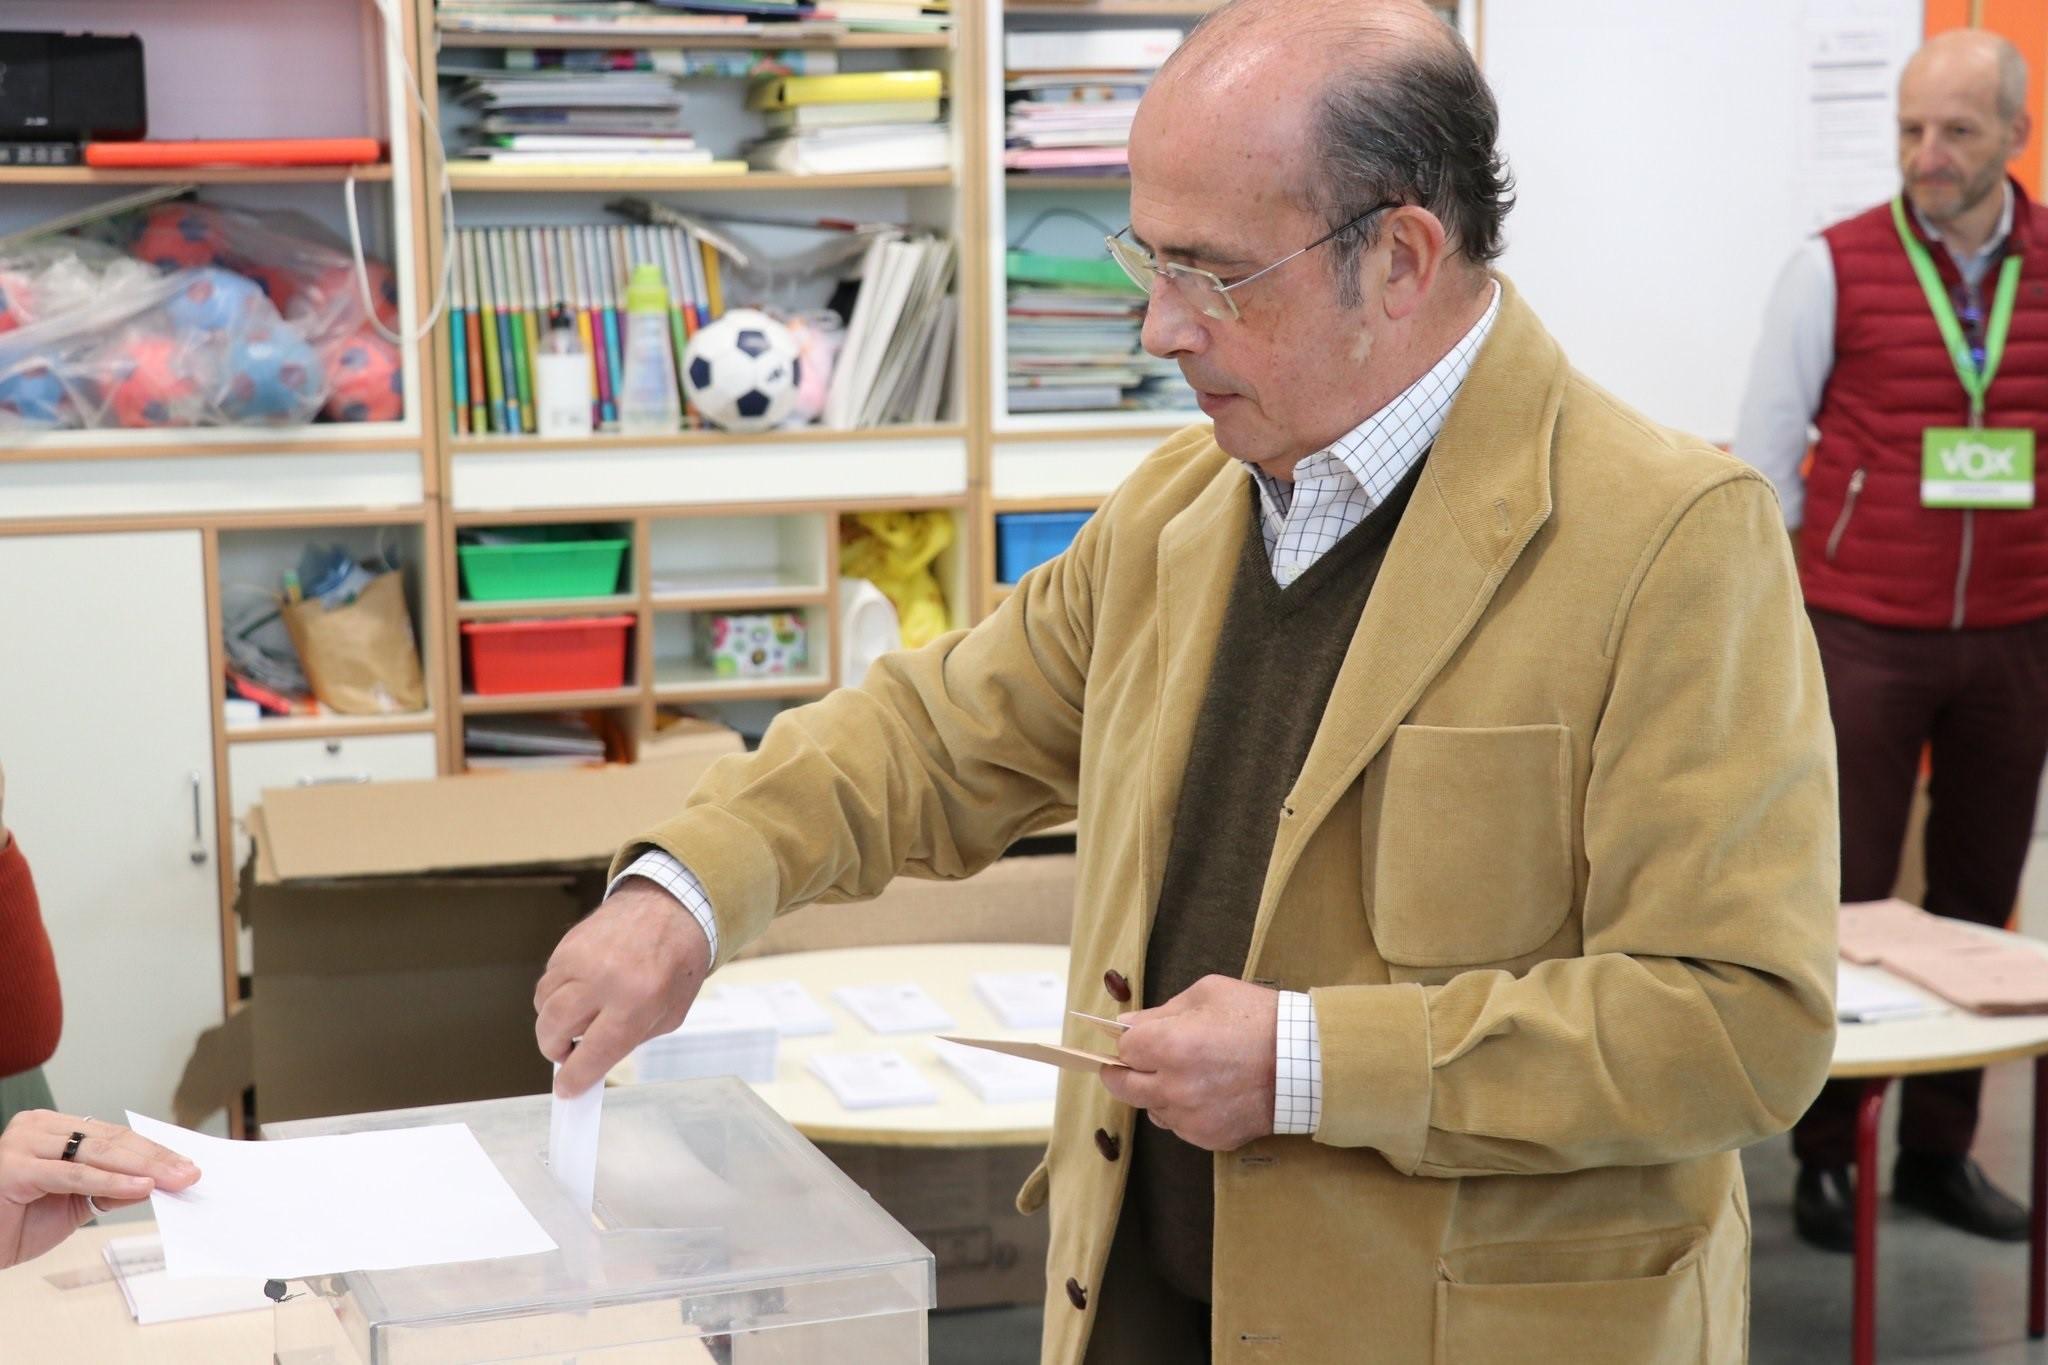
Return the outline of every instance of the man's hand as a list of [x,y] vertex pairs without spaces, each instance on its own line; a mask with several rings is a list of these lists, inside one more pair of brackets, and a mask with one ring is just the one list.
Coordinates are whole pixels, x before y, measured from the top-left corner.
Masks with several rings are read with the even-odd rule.
[[1227,1152],[1273,1132],[1278,997],[1276,991],[1219,975],[1210,975],[1159,1007],[1120,1015],[1129,1028],[1119,1041],[1120,1067],[1104,1067],[1100,1075],[1106,1088],[1121,1102],[1147,1110],[1151,1120],[1199,1148]]
[[543,1055],[562,1064],[554,1090],[565,1098],[584,1092],[643,1040],[678,1027],[697,995],[710,968],[708,942],[702,928],[677,899],[655,883],[638,877],[626,879],[600,907],[570,930],[555,949],[535,992],[536,1036]]

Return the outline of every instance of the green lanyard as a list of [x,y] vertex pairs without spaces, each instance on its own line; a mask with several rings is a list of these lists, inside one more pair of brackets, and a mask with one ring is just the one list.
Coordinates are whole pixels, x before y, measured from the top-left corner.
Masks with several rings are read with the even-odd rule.
[[1927,249],[1908,228],[1902,196],[1892,200],[1892,213],[1896,231],[1921,285],[1959,377],[1971,401],[1971,427],[1982,427],[1986,396],[2001,361],[2013,313],[2022,263],[2018,254],[2009,253],[2002,266],[1988,323],[1984,361],[1980,371],[1967,344],[1948,292]]

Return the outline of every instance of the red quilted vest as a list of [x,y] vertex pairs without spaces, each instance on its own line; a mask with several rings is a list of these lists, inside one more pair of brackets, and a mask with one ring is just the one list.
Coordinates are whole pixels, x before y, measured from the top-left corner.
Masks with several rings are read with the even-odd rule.
[[[1970,407],[1925,296],[1897,236],[1888,202],[1826,230],[1837,286],[1835,359],[1816,421],[1820,434],[1808,476],[1801,542],[1802,582],[1808,604],[1883,626],[1936,629],[2006,626],[2048,616],[2048,352],[2048,213],[2014,184],[2014,221],[2007,248],[2024,261],[2007,348],[1987,398],[1986,426],[2032,428],[2037,432],[2036,507],[2024,510],[1938,510],[1920,506],[1922,431],[1929,426],[1967,426]],[[1945,248],[1929,242],[1930,255],[1951,287],[1960,278]],[[1988,311],[1997,278],[1996,263],[1979,288]]]

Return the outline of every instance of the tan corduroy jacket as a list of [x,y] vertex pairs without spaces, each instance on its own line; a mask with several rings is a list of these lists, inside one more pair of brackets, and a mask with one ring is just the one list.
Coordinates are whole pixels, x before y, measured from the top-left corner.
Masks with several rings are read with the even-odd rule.
[[[1312,994],[1324,1053],[1324,1108],[1316,1135],[1265,1139],[1215,1159],[1214,1358],[1219,1362],[1720,1363],[1745,1357],[1750,1231],[1737,1148],[1786,1129],[1817,1091],[1831,1055],[1837,831],[1833,746],[1817,659],[1771,488],[1744,464],[1644,421],[1579,376],[1506,282],[1502,312],[1431,451],[1280,821],[1243,976]],[[790,906],[877,893],[899,871],[958,878],[988,863],[1026,828],[1078,812],[1079,882],[1068,1003],[1092,1014],[1117,1012],[1104,973],[1140,980],[1182,775],[1248,517],[1245,472],[1199,427],[1170,439],[1107,501],[1064,556],[1039,570],[982,626],[877,664],[867,682],[780,718],[756,754],[718,764],[679,816],[641,841],[669,848],[706,883],[728,956]],[[1091,1077],[1063,1072],[1052,1144],[1019,1203],[1052,1205],[1044,1360],[1080,1362],[1097,1315],[1119,1312],[1098,1287],[1120,1210],[1134,1118]]]

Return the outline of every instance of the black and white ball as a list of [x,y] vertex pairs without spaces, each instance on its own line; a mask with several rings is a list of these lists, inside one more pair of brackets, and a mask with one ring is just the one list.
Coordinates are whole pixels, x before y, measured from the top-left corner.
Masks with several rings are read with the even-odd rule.
[[762,431],[780,425],[795,408],[801,375],[797,343],[788,328],[767,314],[751,309],[733,309],[698,331],[685,347],[684,384],[686,397],[702,417],[720,429],[732,431]]

